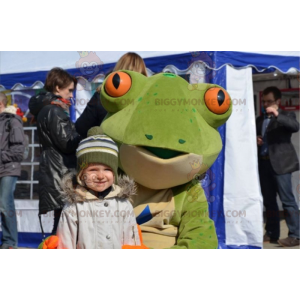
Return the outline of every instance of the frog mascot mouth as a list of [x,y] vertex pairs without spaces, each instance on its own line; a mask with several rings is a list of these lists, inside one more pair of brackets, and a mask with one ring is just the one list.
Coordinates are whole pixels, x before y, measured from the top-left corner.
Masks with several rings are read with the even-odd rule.
[[[204,173],[207,169],[203,163],[202,156],[193,154],[182,154],[172,158],[162,158],[149,151],[149,148],[141,147],[130,145],[122,144],[120,148],[120,160],[123,170],[132,177],[140,184],[146,187],[157,190],[164,189],[183,184],[193,179],[188,176],[191,172],[191,167],[189,162],[197,161],[202,168],[200,173]],[[155,148],[156,152],[165,153],[162,148]]]
[[[171,203],[174,210],[185,203],[191,190],[197,189],[202,211],[207,204],[204,193],[200,192],[200,184],[193,181],[196,175],[205,173],[211,166],[218,156],[222,148],[222,142],[217,129],[220,125],[224,124],[231,114],[232,104],[229,94],[222,87],[211,84],[200,84],[191,86],[182,78],[173,74],[161,73],[148,78],[138,73],[130,71],[118,71],[109,75],[104,82],[101,92],[101,102],[108,113],[101,125],[101,131],[118,143],[119,149],[119,167],[127,174],[135,180],[138,185],[138,195],[134,202],[135,212],[138,218],[146,210],[153,217],[142,224],[143,237],[149,233],[155,234],[148,239],[149,247],[183,247],[179,242],[183,237],[180,233],[180,222],[174,226],[176,212],[170,215],[169,219],[162,224],[156,218],[157,214],[153,211],[165,211],[161,203]],[[168,225],[172,224],[176,233],[172,242],[166,243],[157,235],[168,236]],[[166,200],[161,197],[157,200],[157,194],[163,191],[169,195]],[[195,247],[199,248],[201,243],[196,242]],[[209,218],[205,222],[212,222]],[[155,239],[160,240],[156,244]],[[145,199],[144,194],[148,195]]]

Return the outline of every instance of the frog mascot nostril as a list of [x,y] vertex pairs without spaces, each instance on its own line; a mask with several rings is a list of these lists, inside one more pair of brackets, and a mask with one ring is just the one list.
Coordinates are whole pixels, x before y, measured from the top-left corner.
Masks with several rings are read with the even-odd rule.
[[119,167],[136,181],[138,189],[133,204],[137,220],[141,227],[144,244],[151,248],[218,248],[218,243],[214,223],[209,217],[207,200],[203,189],[195,177],[204,173],[209,169],[218,156],[222,148],[222,143],[217,128],[226,122],[232,112],[232,103],[229,95],[222,87],[210,84],[200,84],[192,87],[182,78],[173,74],[159,74],[148,78],[138,73],[130,71],[119,71],[111,74],[105,81],[101,93],[101,101],[108,113],[106,118],[101,125],[102,132],[109,136],[118,143],[120,152]]

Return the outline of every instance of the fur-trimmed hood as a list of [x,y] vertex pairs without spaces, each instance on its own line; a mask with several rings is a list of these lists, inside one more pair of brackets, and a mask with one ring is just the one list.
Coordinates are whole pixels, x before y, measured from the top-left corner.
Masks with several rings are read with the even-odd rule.
[[15,115],[17,114],[17,107],[13,105],[10,105],[6,107],[3,112],[8,113]]
[[[63,198],[66,203],[84,202],[85,201],[100,200],[97,196],[97,192],[88,189],[78,184],[78,183],[76,178],[77,174],[75,171],[68,173],[64,176],[62,180],[61,185],[63,192]],[[134,180],[125,175],[118,177],[118,185],[113,184],[111,192],[105,197],[105,199],[114,198],[116,197],[122,199],[127,199],[132,203],[132,196],[136,194],[136,186]]]

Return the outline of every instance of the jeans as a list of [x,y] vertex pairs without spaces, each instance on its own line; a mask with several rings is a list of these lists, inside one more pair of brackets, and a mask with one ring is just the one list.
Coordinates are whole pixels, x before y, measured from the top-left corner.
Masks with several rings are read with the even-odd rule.
[[2,224],[2,245],[17,246],[18,244],[18,239],[17,224],[15,208],[14,199],[14,193],[17,180],[17,176],[8,176],[0,178],[0,208]]
[[289,232],[288,237],[299,238],[299,209],[292,191],[291,173],[280,175],[276,174],[273,169],[269,160],[265,160],[259,159],[259,171],[261,188],[265,207],[266,209],[266,231],[268,236],[272,239],[278,240],[280,233],[280,222],[279,211],[276,199],[277,192],[278,193],[283,206],[285,219]]

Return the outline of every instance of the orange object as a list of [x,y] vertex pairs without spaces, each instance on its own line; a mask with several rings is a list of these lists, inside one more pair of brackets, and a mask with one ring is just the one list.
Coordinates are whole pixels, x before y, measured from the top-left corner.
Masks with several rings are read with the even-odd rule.
[[112,97],[120,97],[124,95],[130,90],[132,83],[131,77],[126,73],[124,72],[113,72],[108,78],[105,83],[105,90],[108,95]]
[[140,246],[124,245],[123,244],[122,249],[149,249],[148,247],[143,244],[142,234],[141,229],[139,225],[137,225],[138,231],[139,236],[141,244]]
[[57,249],[59,240],[57,236],[51,236],[45,240],[43,247],[43,249]]
[[218,87],[214,87],[216,88],[211,88],[207,90],[204,97],[205,103],[209,110],[214,113],[220,115],[226,113],[230,107],[231,102],[230,98],[228,94],[225,90]]
[[139,246],[125,245],[122,246],[122,249],[149,249],[149,248],[142,244],[142,245]]

